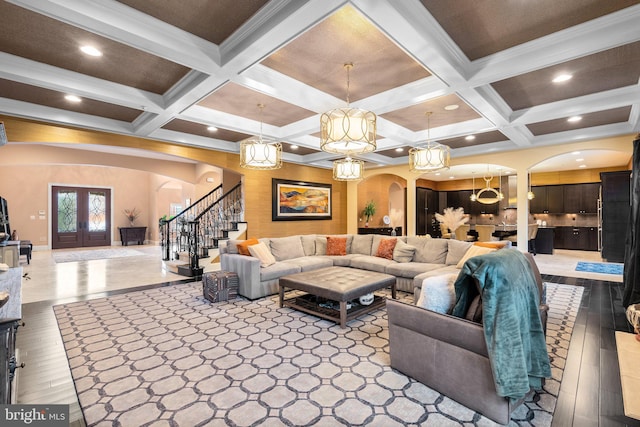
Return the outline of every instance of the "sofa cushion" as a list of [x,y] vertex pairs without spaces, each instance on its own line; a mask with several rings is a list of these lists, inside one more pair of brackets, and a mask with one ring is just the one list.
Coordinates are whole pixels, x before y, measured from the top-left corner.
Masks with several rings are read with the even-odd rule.
[[464,256],[467,251],[474,243],[452,239],[448,239],[448,250],[446,260],[446,265],[456,265]]
[[252,256],[259,259],[262,267],[267,267],[275,263],[276,261],[274,257],[271,253],[269,249],[264,242],[260,242],[253,245],[247,247],[251,257]]
[[445,274],[427,278],[423,282],[420,296],[416,305],[423,308],[445,314],[450,312],[455,303],[456,299],[454,284],[458,275],[456,274]]
[[463,256],[456,265],[457,268],[462,268],[465,262],[470,258],[476,256],[486,254],[497,250],[494,248],[490,248],[479,246],[471,245]]
[[262,282],[270,280],[278,279],[283,276],[297,273],[301,272],[301,266],[284,261],[281,262],[277,262],[268,267],[260,268],[260,281]]
[[252,239],[248,239],[238,243],[237,245],[237,249],[239,254],[248,256],[252,256],[248,248],[250,246],[258,244],[259,242],[257,239],[253,238]]
[[244,240],[239,240],[231,239],[226,241],[226,243],[227,253],[232,254],[239,254],[238,247],[236,246],[240,243],[244,242]]
[[279,238],[270,238],[270,245],[271,251],[277,261],[281,261],[305,256],[305,255],[300,236],[294,236]]
[[407,243],[416,248],[413,261],[418,262],[430,263],[445,264],[448,247],[448,243],[449,239],[429,238],[411,236],[407,238]]
[[371,255],[373,235],[354,235],[353,238],[350,253],[355,254],[367,255]]
[[397,277],[412,278],[416,277],[418,275],[429,271],[443,269],[443,264],[423,263],[414,262],[400,263],[395,263],[388,264],[385,273],[393,275]]
[[395,264],[395,261],[385,259],[380,257],[361,255],[359,255],[352,258],[350,265],[352,267],[370,271],[374,271],[384,273],[386,272],[386,267],[391,264]]
[[397,243],[397,239],[395,238],[385,238],[381,239],[376,252],[375,256],[391,260],[393,257],[394,249]]
[[333,264],[333,266],[344,266],[348,267],[351,266],[351,260],[355,257],[362,256],[358,254],[348,254],[344,256],[331,256],[327,255],[322,257],[331,260]]
[[310,256],[315,255],[315,243],[316,237],[315,233],[310,235],[301,235],[301,239],[305,256]]
[[285,262],[293,264],[300,266],[302,272],[314,270],[322,268],[330,267],[334,265],[332,260],[326,257],[320,256],[305,256],[305,257],[290,259]]
[[397,239],[396,245],[395,245],[393,253],[393,260],[394,260],[400,263],[408,263],[412,261],[416,248],[406,243],[401,239]]
[[466,314],[465,319],[478,323],[482,323],[482,313],[483,309],[481,295],[476,295],[472,301]]
[[326,255],[332,256],[343,256],[347,254],[346,245],[347,239],[346,237],[328,236],[326,238]]

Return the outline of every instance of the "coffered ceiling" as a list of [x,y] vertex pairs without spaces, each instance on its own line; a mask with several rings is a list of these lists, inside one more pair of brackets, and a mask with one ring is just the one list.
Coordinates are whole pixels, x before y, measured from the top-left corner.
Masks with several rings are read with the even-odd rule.
[[[393,165],[407,163],[407,149],[425,142],[428,137],[452,147],[452,157],[544,146],[635,133],[640,129],[640,0],[505,1],[493,0],[294,0],[13,0],[0,2],[0,113],[8,115],[237,153],[240,140],[259,133],[283,141],[285,161],[329,168],[337,156],[319,151],[319,116],[323,111],[347,105],[347,92],[352,106],[373,111],[378,115],[378,150],[360,157],[370,165]],[[86,56],[79,47],[89,45],[101,50],[103,56]],[[559,84],[551,81],[562,73],[573,77]],[[348,88],[344,63],[353,62]],[[71,93],[81,99],[74,103],[64,98]],[[432,112],[428,126],[425,112]],[[576,115],[582,120],[569,122]]]

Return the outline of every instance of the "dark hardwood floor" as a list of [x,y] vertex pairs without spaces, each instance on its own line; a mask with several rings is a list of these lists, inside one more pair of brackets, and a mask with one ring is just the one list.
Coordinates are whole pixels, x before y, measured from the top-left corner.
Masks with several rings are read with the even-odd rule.
[[[622,305],[622,284],[618,283],[567,277],[543,275],[545,281],[581,286],[585,289],[580,310],[577,315],[552,426],[557,427],[582,427],[595,426],[608,427],[629,426],[640,427],[640,421],[625,417],[624,412],[614,331],[632,332],[626,319]],[[85,423],[78,403],[56,321],[51,307],[58,304],[95,298],[143,289],[187,282],[185,281],[166,283],[103,293],[71,299],[39,302],[23,305],[23,319],[26,325],[19,329],[17,339],[20,361],[27,365],[19,372],[17,384],[18,403],[61,403],[70,404],[70,426],[83,427]]]
[[552,426],[557,427],[573,426],[578,427],[600,426],[605,427],[640,426],[640,421],[624,416],[623,400],[615,337],[615,331],[633,332],[627,320],[622,302],[623,287],[622,283],[566,277],[543,275],[545,281],[585,287],[581,306],[576,318]]

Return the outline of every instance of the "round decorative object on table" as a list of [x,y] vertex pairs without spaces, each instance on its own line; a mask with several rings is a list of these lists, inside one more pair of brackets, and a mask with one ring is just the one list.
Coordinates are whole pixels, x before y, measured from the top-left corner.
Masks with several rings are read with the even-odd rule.
[[387,215],[386,214],[383,218],[383,222],[385,225],[389,225],[391,222],[390,217]]
[[638,334],[640,334],[640,304],[632,304],[627,307],[626,312],[626,317],[629,322],[633,327],[636,334],[636,338],[638,338]]
[[369,305],[374,301],[374,294],[372,293],[370,293],[359,297],[359,303],[364,306]]

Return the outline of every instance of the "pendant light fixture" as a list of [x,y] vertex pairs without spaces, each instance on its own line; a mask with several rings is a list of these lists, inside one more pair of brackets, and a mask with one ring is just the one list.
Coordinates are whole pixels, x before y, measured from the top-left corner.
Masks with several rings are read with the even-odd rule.
[[333,179],[339,181],[355,181],[363,179],[364,162],[360,160],[355,160],[348,156],[344,159],[333,161]]
[[527,199],[530,200],[534,199],[535,198],[535,194],[532,192],[531,183],[531,171],[529,171],[528,176],[528,181],[529,189],[527,195]]
[[260,132],[259,136],[254,136],[240,142],[240,166],[247,169],[264,170],[270,170],[282,168],[282,145],[277,142],[270,141],[262,136],[262,128],[263,124],[262,113],[265,106],[262,104],[257,104],[260,111]]
[[485,182],[486,186],[480,190],[475,194],[476,201],[483,204],[493,204],[498,202],[504,199],[504,196],[501,190],[501,170],[499,170],[500,175],[499,180],[499,190],[495,190],[494,188],[491,188],[490,184],[494,176],[489,174],[489,168],[487,165],[487,174],[483,178]]
[[409,167],[412,172],[425,173],[433,172],[445,169],[449,169],[450,163],[450,147],[434,142],[430,141],[430,117],[433,112],[427,112],[427,138],[426,145],[419,147],[414,147],[409,150]]
[[343,65],[347,72],[347,106],[344,108],[337,108],[324,113],[320,117],[320,124],[321,138],[320,147],[324,152],[343,154],[360,154],[376,151],[376,115],[370,111],[350,107],[350,71],[353,67],[353,63],[347,63]]

